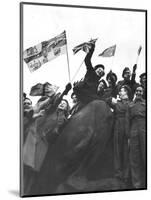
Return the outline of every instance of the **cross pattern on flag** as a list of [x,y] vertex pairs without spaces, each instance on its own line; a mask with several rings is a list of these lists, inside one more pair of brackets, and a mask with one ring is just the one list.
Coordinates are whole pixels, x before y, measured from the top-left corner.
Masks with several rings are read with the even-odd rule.
[[63,32],[57,36],[47,41],[44,41],[39,44],[29,48],[24,51],[23,54],[24,61],[26,62],[28,66],[30,71],[33,72],[41,67],[41,66],[49,61],[50,61],[63,54],[66,53],[67,49],[66,44],[67,46],[66,33],[65,31]]
[[78,51],[82,50],[87,53],[88,53],[90,48],[91,48],[91,44],[94,44],[95,43],[97,39],[92,39],[88,42],[85,42],[81,44],[76,46],[76,47],[73,48],[73,52],[75,55]]
[[97,56],[107,57],[111,57],[115,55],[116,45],[115,45],[113,46],[112,46],[106,49],[100,54]]

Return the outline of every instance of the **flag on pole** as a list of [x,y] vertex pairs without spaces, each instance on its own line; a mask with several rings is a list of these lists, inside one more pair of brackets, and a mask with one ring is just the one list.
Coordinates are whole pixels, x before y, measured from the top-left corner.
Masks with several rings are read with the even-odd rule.
[[33,72],[41,67],[41,66],[49,61],[50,61],[65,53],[66,53],[67,49],[66,47],[67,43],[66,37],[66,33],[65,31],[55,37],[47,41],[44,41],[39,44],[29,48],[24,51],[23,54],[24,61],[26,62],[28,66],[30,71]]
[[140,45],[137,53],[138,55],[139,56],[141,52],[142,48],[142,46]]
[[97,56],[107,57],[111,57],[115,55],[116,45],[115,45],[113,46],[112,46],[106,49],[100,54]]
[[77,45],[77,46],[73,48],[73,53],[75,54],[81,50],[82,50],[87,53],[88,53],[90,48],[91,48],[91,44],[94,44],[95,43],[97,39],[91,39],[90,41],[82,43],[83,44]]

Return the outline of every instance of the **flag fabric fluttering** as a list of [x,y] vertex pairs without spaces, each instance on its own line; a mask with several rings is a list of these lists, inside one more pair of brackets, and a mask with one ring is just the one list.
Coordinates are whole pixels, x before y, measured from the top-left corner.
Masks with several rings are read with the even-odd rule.
[[39,44],[29,48],[24,51],[23,54],[24,61],[26,62],[28,66],[30,71],[33,72],[41,67],[41,66],[49,61],[50,61],[67,52],[67,46],[66,33],[65,31],[55,37],[47,41],[44,41]]
[[112,46],[106,49],[100,54],[97,56],[107,57],[111,57],[115,55],[116,47],[116,45]]
[[81,50],[82,50],[87,53],[88,53],[90,48],[91,48],[91,44],[93,44],[98,40],[96,39],[91,39],[90,41],[82,43],[83,44],[78,45],[73,48],[73,53],[75,54]]
[[50,83],[47,82],[43,84],[41,83],[39,83],[33,86],[32,87],[30,92],[30,96],[45,96],[47,92],[48,94],[49,92],[49,96],[51,96],[55,94],[59,88],[58,86],[50,84]]

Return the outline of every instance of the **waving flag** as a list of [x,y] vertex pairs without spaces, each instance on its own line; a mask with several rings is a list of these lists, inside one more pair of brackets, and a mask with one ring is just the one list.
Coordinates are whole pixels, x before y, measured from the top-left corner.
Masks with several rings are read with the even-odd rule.
[[110,57],[115,55],[116,45],[115,45],[113,46],[112,46],[106,49],[100,54],[98,56],[106,57]]
[[47,82],[43,84],[41,83],[39,83],[33,86],[32,87],[30,92],[30,96],[41,96],[46,95],[47,91],[49,93],[49,97],[50,96],[56,93],[59,88],[58,86],[50,84],[50,83]]
[[95,43],[97,39],[92,39],[88,42],[85,42],[73,48],[73,53],[75,54],[81,50],[82,50],[87,53],[88,53],[90,48],[91,48],[91,44],[94,44]]
[[140,55],[142,48],[142,46],[139,46],[138,53],[137,51],[138,57]]
[[40,68],[41,66],[49,61],[50,61],[65,53],[67,48],[66,47],[67,43],[66,36],[66,32],[64,31],[59,35],[47,41],[44,41],[39,44],[29,48],[24,51],[23,56],[24,60],[27,64],[29,68],[30,71],[32,72]]

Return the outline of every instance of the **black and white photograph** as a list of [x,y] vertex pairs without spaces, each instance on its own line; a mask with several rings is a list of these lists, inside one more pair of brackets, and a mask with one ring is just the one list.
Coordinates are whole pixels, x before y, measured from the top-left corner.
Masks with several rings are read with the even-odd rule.
[[25,197],[47,195],[54,195],[109,192],[116,191],[147,190],[147,66],[147,9],[132,9],[75,5],[33,3],[22,2],[20,6],[20,125],[20,195]]

